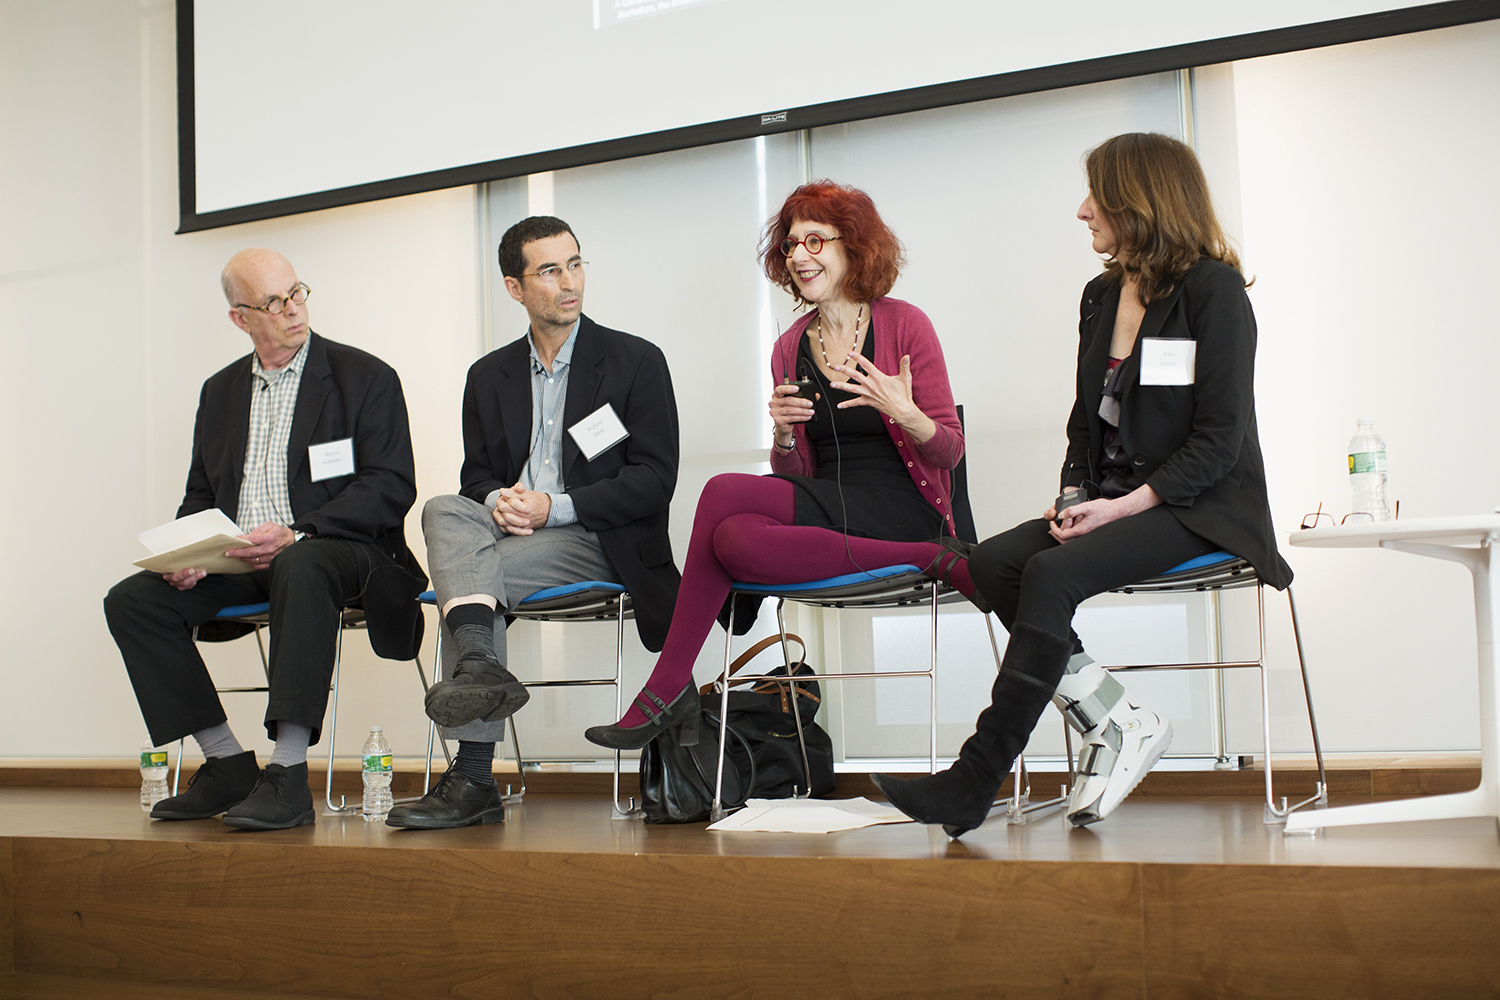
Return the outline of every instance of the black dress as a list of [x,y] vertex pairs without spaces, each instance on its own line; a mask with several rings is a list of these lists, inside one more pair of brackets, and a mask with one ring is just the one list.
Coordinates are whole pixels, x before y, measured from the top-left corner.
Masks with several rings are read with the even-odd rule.
[[[839,409],[835,405],[855,395],[828,387],[827,378],[815,363],[809,341],[804,337],[799,348],[799,373],[807,373],[819,386],[814,419],[806,424],[806,439],[815,450],[817,469],[815,477],[775,474],[794,485],[796,525],[832,528],[850,535],[894,541],[928,541],[946,533],[944,520],[921,494],[891,439],[884,417],[872,405]],[[863,356],[873,356],[876,333],[873,322],[866,334]]]

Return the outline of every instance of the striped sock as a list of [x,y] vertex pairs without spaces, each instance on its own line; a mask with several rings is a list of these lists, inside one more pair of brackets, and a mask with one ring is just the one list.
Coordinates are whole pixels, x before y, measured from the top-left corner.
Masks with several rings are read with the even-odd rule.
[[479,602],[456,605],[444,617],[453,636],[459,660],[494,657],[494,610]]
[[472,780],[483,782],[493,780],[493,762],[495,754],[495,744],[491,742],[481,742],[460,740],[458,750],[451,767]]

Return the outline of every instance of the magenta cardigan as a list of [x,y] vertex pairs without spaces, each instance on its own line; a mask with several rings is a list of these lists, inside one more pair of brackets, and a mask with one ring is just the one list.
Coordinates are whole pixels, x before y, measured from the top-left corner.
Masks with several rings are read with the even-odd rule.
[[[872,360],[877,369],[889,375],[899,372],[901,358],[909,354],[914,402],[938,427],[932,439],[920,444],[908,439],[906,432],[888,417],[887,429],[921,494],[943,515],[950,536],[956,534],[951,508],[951,471],[964,455],[964,438],[954,404],[943,354],[931,321],[920,309],[902,300],[882,296],[871,303],[872,322],[876,330],[876,355]],[[811,476],[816,474],[817,460],[806,438],[805,424],[794,425],[794,450],[785,454],[772,445],[770,461],[774,473]],[[817,311],[800,318],[777,342],[773,351],[772,374],[774,384],[783,382],[783,359],[795,359],[807,328]]]

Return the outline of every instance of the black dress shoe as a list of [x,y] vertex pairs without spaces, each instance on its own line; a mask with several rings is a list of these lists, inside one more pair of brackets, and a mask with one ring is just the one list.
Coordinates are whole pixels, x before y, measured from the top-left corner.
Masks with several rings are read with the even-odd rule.
[[426,795],[416,802],[393,807],[386,820],[387,825],[398,828],[421,829],[446,829],[471,825],[503,822],[505,817],[504,806],[496,780],[492,777],[487,781],[474,779],[450,768]]
[[308,765],[304,762],[289,768],[269,763],[261,773],[253,789],[244,801],[227,812],[222,821],[227,827],[250,830],[278,830],[314,823],[313,798],[308,785]]
[[255,786],[260,771],[252,749],[236,755],[207,759],[189,779],[187,791],[160,801],[151,809],[150,818],[163,820],[192,820],[210,818],[243,801]]
[[596,745],[619,750],[640,749],[659,735],[674,728],[678,728],[678,743],[682,746],[696,746],[698,742],[700,715],[699,691],[690,681],[684,690],[668,705],[646,687],[637,695],[636,702],[648,719],[644,724],[628,727],[616,725],[590,727],[585,732],[585,738]]
[[460,660],[452,678],[432,685],[425,699],[426,714],[439,725],[452,728],[480,719],[487,721],[498,721],[509,717],[527,703],[531,695],[523,684],[492,656]]

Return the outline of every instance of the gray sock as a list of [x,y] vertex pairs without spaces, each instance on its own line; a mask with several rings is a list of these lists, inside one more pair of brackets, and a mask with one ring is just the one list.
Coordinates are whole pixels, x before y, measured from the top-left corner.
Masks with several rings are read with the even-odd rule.
[[311,727],[284,721],[276,721],[276,741],[269,763],[289,768],[305,762],[312,732]]
[[243,753],[243,748],[234,735],[227,721],[191,734],[206,758],[221,758]]

